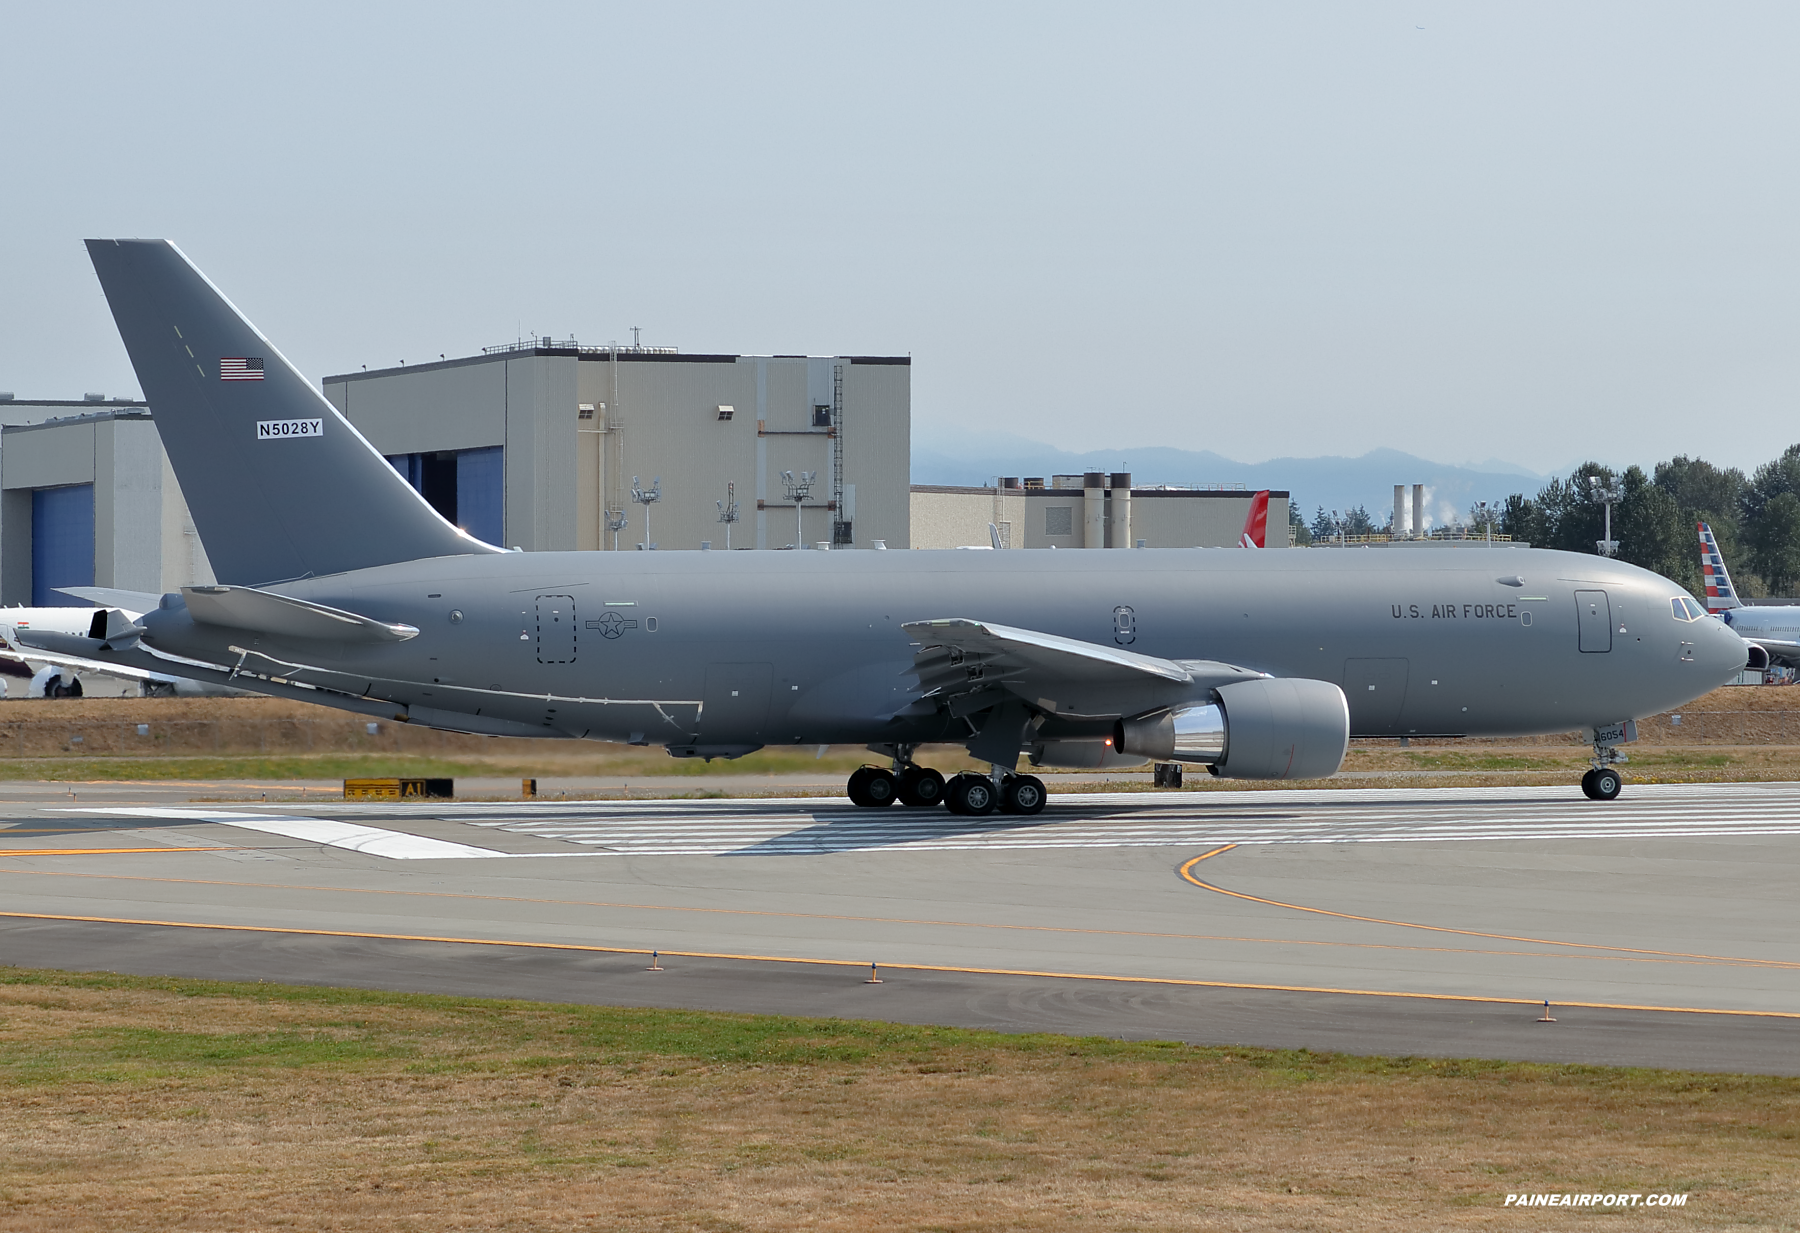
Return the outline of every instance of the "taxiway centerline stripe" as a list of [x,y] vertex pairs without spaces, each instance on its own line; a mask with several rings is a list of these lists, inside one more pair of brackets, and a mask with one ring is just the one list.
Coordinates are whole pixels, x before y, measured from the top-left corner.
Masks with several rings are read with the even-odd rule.
[[[1800,962],[1737,957],[1640,956],[1593,953],[1513,951],[1311,939],[1207,935],[1150,931],[1085,929],[1073,927],[775,911],[771,910],[573,900],[450,892],[252,882],[210,879],[159,878],[144,875],[94,874],[73,871],[0,868],[0,875],[120,880],[179,885],[211,885],[258,889],[516,903],[603,909],[869,923],[935,928],[982,929],[1105,937],[1130,937],[1177,941],[1202,941],[1240,944],[1383,950],[1387,951],[1687,965],[1787,969],[1800,968]],[[1605,952],[1605,945],[1565,944],[1574,950]]]
[[1191,873],[1193,866],[1226,848],[1195,857],[1180,866],[1178,872],[1184,880],[1200,888],[1235,898],[1291,910],[1350,920],[1404,928],[1538,945],[1605,950],[1625,954],[1745,963],[1730,957],[1642,948],[1607,946],[1462,929],[1378,918],[1283,902],[1227,889],[1200,879]]
[[0,849],[0,858],[35,856],[58,856],[179,852],[232,851],[240,849],[223,846],[203,847],[154,847],[132,848]]
[[[1182,987],[1340,995],[1537,1007],[1541,999],[1318,986],[1285,985],[1173,978],[894,962],[881,962],[880,967],[890,971],[913,971],[1091,981]],[[50,920],[259,933],[477,945],[619,955],[651,955],[643,948],[607,947],[597,945],[330,930],[0,911],[0,918]],[[1571,1001],[1554,1001],[1556,1007],[1800,1020],[1800,1012]],[[871,965],[863,961],[717,952],[661,950],[661,957],[829,966],[861,970]]]

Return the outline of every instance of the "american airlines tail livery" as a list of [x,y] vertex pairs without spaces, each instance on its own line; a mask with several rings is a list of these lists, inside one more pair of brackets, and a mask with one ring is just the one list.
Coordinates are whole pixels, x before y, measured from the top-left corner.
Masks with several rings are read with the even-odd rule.
[[[1350,736],[1493,735],[1586,731],[1595,747],[1586,793],[1610,800],[1635,719],[1681,704],[1726,682],[1746,664],[1746,644],[1667,579],[1602,557],[1504,547],[1234,550],[665,552],[505,552],[447,523],[169,241],[93,239],[88,250],[219,582],[111,608],[86,635],[20,634],[31,645],[453,731],[663,746],[673,757],[735,757],[767,745],[864,744],[883,757],[849,779],[856,804],[1037,813],[1045,786],[1021,765],[1091,767],[1149,760],[1198,764],[1227,779],[1312,779],[1337,772]],[[961,743],[992,772],[945,779],[913,756],[927,742]],[[1244,539],[1265,543],[1266,501]]]
[[1737,596],[1712,529],[1706,522],[1696,525],[1700,541],[1702,569],[1707,610],[1722,620],[1751,645],[1750,668],[1760,670],[1772,662],[1787,667],[1800,667],[1800,605],[1744,605]]

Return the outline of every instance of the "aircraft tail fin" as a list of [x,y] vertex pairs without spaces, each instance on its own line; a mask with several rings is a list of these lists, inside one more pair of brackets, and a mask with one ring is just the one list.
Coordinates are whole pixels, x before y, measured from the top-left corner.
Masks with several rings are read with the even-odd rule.
[[1270,490],[1261,490],[1254,495],[1244,526],[1239,546],[1249,548],[1265,548],[1266,543]]
[[1699,522],[1697,526],[1700,543],[1706,607],[1709,612],[1716,613],[1742,607],[1725,566],[1713,532],[1707,523]]
[[221,583],[258,585],[422,558],[502,551],[463,533],[442,518],[176,247],[167,240],[87,240],[87,248],[214,572]]

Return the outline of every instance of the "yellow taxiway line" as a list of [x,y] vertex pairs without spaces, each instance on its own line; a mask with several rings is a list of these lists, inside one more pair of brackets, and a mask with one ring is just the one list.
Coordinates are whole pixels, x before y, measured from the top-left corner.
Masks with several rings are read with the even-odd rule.
[[[879,964],[888,971],[910,971],[1077,980],[1172,987],[1325,994],[1536,1007],[1539,999],[1351,988],[1200,980],[1196,979],[896,962]],[[0,911],[0,918],[200,929],[285,935],[444,943],[613,955],[648,955],[641,947],[613,947],[574,943],[532,942],[515,940],[164,920]],[[1557,1000],[1558,1007],[1800,1020],[1800,1012],[1791,1012]],[[863,961],[745,953],[663,950],[662,957],[784,963],[859,969],[871,966]]]

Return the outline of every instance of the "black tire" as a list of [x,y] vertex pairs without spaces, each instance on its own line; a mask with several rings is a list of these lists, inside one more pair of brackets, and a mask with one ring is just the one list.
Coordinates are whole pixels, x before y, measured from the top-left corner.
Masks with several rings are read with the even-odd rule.
[[852,803],[862,808],[883,808],[892,804],[895,798],[895,780],[891,773],[880,767],[861,767],[850,776],[847,786],[847,794]]
[[1580,782],[1581,789],[1588,800],[1597,799],[1594,788],[1595,771],[1591,769],[1584,773]]
[[1024,775],[1010,777],[1004,784],[1001,794],[1001,809],[1008,814],[1034,815],[1042,812],[1046,802],[1047,793],[1043,782],[1035,776]]
[[914,766],[905,769],[899,777],[896,786],[898,798],[903,805],[914,808],[935,807],[943,803],[945,796],[945,780],[941,773],[931,768]]
[[1622,778],[1618,772],[1610,768],[1593,772],[1593,789],[1591,795],[1595,800],[1610,801],[1616,799],[1622,790]]
[[962,773],[952,778],[946,786],[945,803],[950,812],[963,816],[983,816],[994,812],[999,803],[998,794],[991,780],[985,776],[969,773]]

